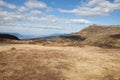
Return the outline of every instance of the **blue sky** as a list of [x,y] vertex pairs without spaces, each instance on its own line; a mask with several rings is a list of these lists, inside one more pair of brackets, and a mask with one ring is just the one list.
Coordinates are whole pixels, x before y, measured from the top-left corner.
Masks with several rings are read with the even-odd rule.
[[120,0],[0,0],[0,32],[8,32],[24,34],[29,35],[34,35],[41,36],[53,34],[58,33],[69,33],[78,31],[89,25],[93,24],[106,25],[120,25]]

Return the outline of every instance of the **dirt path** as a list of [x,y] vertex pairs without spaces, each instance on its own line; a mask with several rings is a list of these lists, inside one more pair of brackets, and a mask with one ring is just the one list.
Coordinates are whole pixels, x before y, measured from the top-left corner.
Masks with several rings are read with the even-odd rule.
[[51,47],[35,45],[21,44],[8,44],[4,45],[0,45],[0,80],[120,80],[120,50],[116,49],[102,49],[95,47],[81,47],[83,48],[77,47]]

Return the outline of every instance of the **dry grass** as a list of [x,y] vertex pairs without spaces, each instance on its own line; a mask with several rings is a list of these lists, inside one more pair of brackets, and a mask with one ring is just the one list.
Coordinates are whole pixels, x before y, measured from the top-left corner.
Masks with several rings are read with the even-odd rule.
[[120,80],[120,50],[116,49],[111,49],[113,50],[107,49],[103,49],[95,47],[90,47],[88,46],[80,48],[81,47],[59,47],[51,46],[53,47],[35,45],[23,44],[8,44],[4,45],[0,45],[0,80]]
[[105,48],[120,48],[120,26],[104,26],[96,25],[92,25],[84,29],[79,32],[75,33],[74,35],[86,38],[82,43],[88,45],[100,47]]

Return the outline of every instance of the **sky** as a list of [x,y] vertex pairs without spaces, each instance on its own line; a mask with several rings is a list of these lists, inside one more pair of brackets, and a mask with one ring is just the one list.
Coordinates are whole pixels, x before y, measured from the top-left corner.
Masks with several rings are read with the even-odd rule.
[[18,33],[20,34],[29,35],[40,36],[44,36],[54,34],[63,34],[75,32],[79,31],[84,28],[88,26],[93,24],[104,25],[120,25],[120,0],[0,0],[0,32]]

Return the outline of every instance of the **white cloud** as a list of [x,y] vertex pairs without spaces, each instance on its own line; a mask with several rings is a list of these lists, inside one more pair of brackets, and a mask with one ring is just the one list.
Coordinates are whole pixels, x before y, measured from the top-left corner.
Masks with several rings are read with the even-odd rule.
[[1,18],[0,23],[3,24],[12,23],[13,21],[13,23],[17,21],[21,22],[21,21],[25,22],[36,23],[41,23],[48,24],[46,23],[51,24],[89,24],[92,22],[84,19],[67,19],[61,18],[54,16],[47,16],[41,17],[36,15],[43,13],[42,12],[37,10],[33,10],[29,13],[23,14],[15,12],[0,11],[0,20]]
[[[0,6],[3,6],[1,7],[0,8],[0,26],[4,25],[15,24],[13,25],[20,24],[21,24],[21,26],[25,24],[23,23],[30,24],[34,24],[35,22],[35,24],[39,23],[37,24],[48,25],[49,27],[49,23],[51,25],[59,25],[63,24],[61,25],[66,24],[64,25],[69,24],[91,24],[91,21],[83,19],[68,19],[62,18],[55,16],[52,15],[51,17],[51,15],[43,14],[44,12],[39,9],[34,9],[37,8],[44,8],[49,11],[50,10],[52,9],[48,7],[46,7],[48,6],[44,3],[40,1],[34,0],[29,0],[24,4],[27,6],[20,5],[22,6],[16,6],[9,3],[7,3],[2,0],[0,0]],[[15,9],[15,11],[8,11],[4,10],[4,8],[2,7],[6,7],[11,9]],[[8,6],[5,6],[6,5]]]
[[83,5],[71,10],[57,9],[61,12],[68,13],[73,13],[79,16],[83,17],[87,17],[100,16],[108,15],[109,13],[115,10],[116,10],[120,9],[120,0],[115,0],[113,3],[108,1],[109,0],[89,0],[88,2]]
[[19,7],[18,10],[19,12],[23,12],[27,10],[27,8],[23,6],[21,7]]
[[13,12],[1,11],[0,12],[0,20],[1,18],[0,22],[1,26],[2,24],[6,24],[10,22],[14,22],[15,21],[24,19],[25,18],[21,15],[17,13]]
[[[91,23],[90,21],[83,19],[72,19],[58,18],[60,17],[46,15],[45,17],[45,14],[43,18],[43,15],[41,18],[41,16],[43,12],[37,9],[29,9],[24,6],[16,6],[15,9],[16,7],[16,11],[14,12],[10,12],[4,11],[2,8],[0,11],[0,20],[1,18],[0,23],[1,24],[13,23],[17,21],[19,22],[23,21],[23,22],[42,23],[47,24],[45,23],[54,24],[87,24]],[[27,3],[31,4],[28,6],[31,8],[41,7],[41,8],[45,7],[43,8],[47,7],[46,4],[45,4],[39,1],[35,0],[34,1],[32,0],[27,0],[29,1],[25,3],[27,4]],[[1,1],[0,2],[1,2],[5,4],[6,4],[5,2]],[[23,12],[25,13],[20,13]],[[8,2],[7,4],[9,4]],[[42,3],[42,5],[40,4]]]
[[40,17],[35,17],[31,16],[33,17],[29,17],[26,19],[32,22],[39,22],[43,23],[47,24],[45,23],[50,24],[91,24],[93,22],[83,19],[67,19],[61,18],[54,16],[49,16],[38,18]]
[[[44,3],[40,1],[36,0],[28,0],[25,4],[24,6],[24,4],[20,6],[16,6],[9,3],[7,3],[2,0],[0,0],[0,31],[16,31],[16,32],[20,31],[20,32],[25,33],[21,31],[23,31],[28,30],[26,31],[30,31],[27,29],[31,29],[32,32],[33,29],[38,30],[43,29],[47,30],[48,31],[44,31],[44,32],[48,32],[51,30],[48,30],[46,29],[58,30],[62,30],[63,28],[63,32],[70,32],[70,30],[71,30],[71,32],[75,31],[76,30],[75,28],[73,29],[74,26],[72,26],[77,24],[78,26],[75,27],[78,27],[79,25],[80,24],[91,24],[92,22],[88,20],[82,19],[74,19],[76,18],[70,19],[62,18],[52,15],[51,15],[47,12],[52,11],[53,11],[54,8],[51,8],[49,7]],[[15,9],[13,10],[7,11],[7,10],[3,8],[6,7],[11,9]],[[44,7],[45,11],[43,10]],[[52,32],[55,33],[52,31],[50,32]],[[3,4],[4,2],[4,6]],[[42,9],[40,9],[41,7]],[[70,29],[69,31],[68,29],[69,29]],[[7,5],[8,4],[10,5]],[[68,27],[65,27],[66,26]],[[38,32],[39,34],[39,31]]]
[[43,2],[36,0],[29,0],[24,4],[29,8],[47,8],[47,5]]
[[68,19],[69,23],[80,24],[89,24],[93,22],[83,19],[70,19],[69,21]]
[[2,0],[0,0],[0,6],[12,9],[16,9],[17,8],[16,5],[11,4],[6,2]]
[[42,14],[42,11],[38,10],[31,10],[30,13],[32,15],[37,15]]
[[115,0],[115,3],[120,3],[120,0]]
[[120,11],[120,0],[115,0],[115,2],[114,2],[116,5],[116,9],[119,9]]

